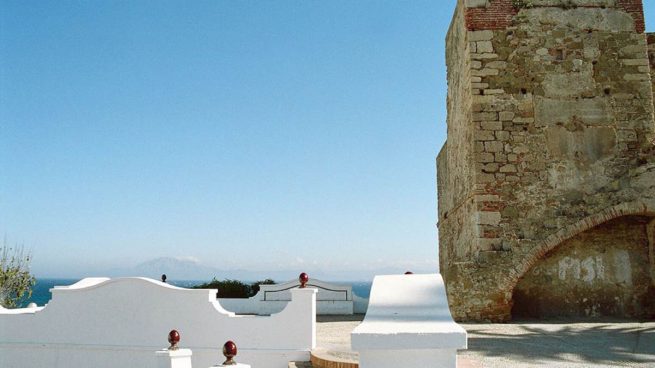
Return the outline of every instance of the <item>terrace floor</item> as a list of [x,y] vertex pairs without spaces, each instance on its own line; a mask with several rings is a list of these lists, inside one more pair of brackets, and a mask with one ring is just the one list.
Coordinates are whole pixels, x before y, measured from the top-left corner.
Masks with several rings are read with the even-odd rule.
[[[461,324],[468,332],[468,350],[461,351],[459,355],[459,367],[464,368],[557,367],[577,368],[588,367],[655,367],[655,321],[643,322],[615,320],[596,320],[589,322],[543,321],[527,321],[504,324]],[[361,322],[363,315],[353,316],[318,316],[317,321],[317,348],[313,354],[322,358],[344,362],[357,362],[357,354],[350,351],[350,332]]]

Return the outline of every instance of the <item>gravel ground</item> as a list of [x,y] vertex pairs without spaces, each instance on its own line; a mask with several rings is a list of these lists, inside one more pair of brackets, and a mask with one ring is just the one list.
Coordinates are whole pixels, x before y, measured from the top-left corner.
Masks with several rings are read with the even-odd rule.
[[[569,367],[573,368],[592,367],[655,367],[655,322],[611,321],[578,322],[570,323],[561,321],[535,322],[528,321],[506,324],[461,324],[468,332],[468,350],[461,351],[459,355],[462,366],[469,367],[501,368],[522,367]],[[317,320],[317,348],[341,358],[356,360],[356,354],[350,351],[350,333],[361,321],[362,315],[354,316],[319,316]]]

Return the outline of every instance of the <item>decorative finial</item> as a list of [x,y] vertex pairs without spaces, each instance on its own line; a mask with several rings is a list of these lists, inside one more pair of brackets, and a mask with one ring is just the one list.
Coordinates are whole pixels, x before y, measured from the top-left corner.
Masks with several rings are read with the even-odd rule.
[[305,288],[306,283],[309,281],[309,277],[307,273],[304,272],[299,275],[299,280],[300,284],[299,288]]
[[168,341],[170,344],[168,350],[178,350],[178,344],[180,340],[180,335],[178,331],[176,330],[171,330],[168,335]]
[[405,275],[410,275],[414,273],[411,271],[407,271],[406,270]]
[[166,274],[162,274],[161,276],[161,280],[163,283],[167,283],[166,282],[167,277]]
[[238,363],[233,359],[237,354],[237,347],[235,343],[233,341],[229,340],[224,344],[223,349],[223,354],[226,358],[226,359],[223,363],[223,365],[235,365]]

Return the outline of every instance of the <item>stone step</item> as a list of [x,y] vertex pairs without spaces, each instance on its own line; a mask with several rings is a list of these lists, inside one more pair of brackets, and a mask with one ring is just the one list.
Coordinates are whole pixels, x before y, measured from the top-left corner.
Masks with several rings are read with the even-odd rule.
[[312,350],[310,357],[313,368],[358,368],[358,354],[354,352],[330,350],[319,348]]
[[288,367],[289,368],[312,368],[312,366],[311,362],[289,362]]
[[[288,368],[358,368],[357,358],[356,353],[349,353],[325,350],[319,349],[315,349],[311,354],[311,362],[290,362]],[[458,357],[457,368],[483,368],[483,365],[481,361],[468,357]]]

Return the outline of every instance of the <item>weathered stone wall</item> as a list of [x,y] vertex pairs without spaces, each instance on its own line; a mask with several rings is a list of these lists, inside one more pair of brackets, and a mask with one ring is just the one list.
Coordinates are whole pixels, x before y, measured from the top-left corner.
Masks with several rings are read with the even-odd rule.
[[[466,30],[463,9],[458,8],[451,24],[447,40],[446,60],[448,71],[447,75],[449,90],[447,105],[448,117],[448,138],[438,157],[437,164],[439,192],[444,194],[438,197],[439,217],[458,224],[458,226],[439,229],[448,237],[457,240],[450,245],[459,244],[467,244],[472,245],[475,238],[473,217],[474,209],[467,200],[470,196],[474,186],[474,162],[473,129],[467,124],[470,120],[472,99],[470,92],[471,83],[479,82],[481,78],[471,76],[471,60],[466,56],[471,52]],[[444,255],[441,259],[468,257],[473,250],[469,247],[443,246],[440,250]]]
[[626,216],[605,223],[577,235],[563,243],[521,278],[514,292],[514,304],[512,315],[516,317],[559,317],[582,316],[588,317],[611,316],[644,318],[654,314],[655,300],[649,299],[651,284],[649,257],[649,247],[646,227],[649,222],[648,217]]
[[[648,35],[647,33],[648,55],[651,72],[651,77],[654,69],[655,71],[655,33],[649,33]],[[654,92],[655,90],[655,78],[651,78],[652,88]],[[655,98],[653,99],[654,103],[654,107],[655,105]]]
[[[655,152],[651,140],[655,131],[652,87],[646,40],[643,29],[640,1],[588,0],[478,1],[466,0],[459,3],[447,40],[447,55],[460,53],[465,61],[449,63],[449,97],[448,140],[438,164],[448,169],[439,169],[439,199],[440,267],[446,281],[452,314],[459,320],[506,320],[510,318],[515,284],[524,274],[564,240],[613,218],[629,214],[655,215]],[[451,77],[470,74],[469,89],[451,82]],[[501,24],[487,22],[491,10],[495,19],[510,19]],[[462,153],[472,144],[473,155]],[[468,111],[469,100],[471,114],[465,117],[461,111]],[[497,15],[502,10],[507,17]]]

